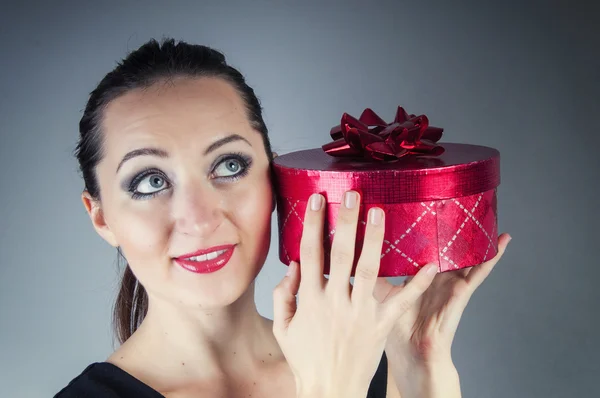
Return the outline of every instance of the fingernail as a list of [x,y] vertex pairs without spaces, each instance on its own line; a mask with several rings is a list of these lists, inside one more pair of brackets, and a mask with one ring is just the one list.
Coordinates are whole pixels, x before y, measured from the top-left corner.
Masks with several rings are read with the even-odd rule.
[[379,208],[374,208],[370,209],[370,220],[371,224],[376,225],[377,225],[381,224],[383,217],[383,211]]
[[322,196],[319,194],[313,194],[310,201],[311,203],[311,210],[313,211],[317,211],[321,209],[323,200],[322,201]]
[[512,236],[510,235],[508,235],[508,242],[507,243],[511,241],[512,240]]
[[345,193],[345,204],[346,208],[351,209],[355,207],[357,203],[358,196],[356,192],[350,191],[349,191]]
[[432,263],[427,266],[426,273],[429,274],[433,274],[438,272],[438,266],[436,263]]

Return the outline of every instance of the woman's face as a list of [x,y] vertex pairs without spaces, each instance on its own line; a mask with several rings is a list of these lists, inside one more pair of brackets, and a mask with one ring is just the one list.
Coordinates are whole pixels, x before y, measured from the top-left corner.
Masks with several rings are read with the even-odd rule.
[[120,247],[135,275],[151,297],[200,308],[213,308],[228,305],[240,297],[254,280],[264,263],[270,245],[270,222],[272,210],[272,192],[269,176],[269,162],[260,133],[251,127],[243,100],[230,84],[218,78],[177,79],[156,84],[149,89],[132,91],[112,101],[105,110],[102,125],[105,155],[96,169],[102,198],[99,207],[86,204],[98,232],[112,245]]

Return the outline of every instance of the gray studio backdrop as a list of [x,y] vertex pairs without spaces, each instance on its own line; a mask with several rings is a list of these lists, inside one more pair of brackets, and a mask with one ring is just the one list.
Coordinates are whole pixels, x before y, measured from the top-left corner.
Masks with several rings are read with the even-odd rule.
[[[91,362],[105,359],[112,350],[110,316],[117,283],[116,253],[95,233],[80,201],[82,185],[72,153],[78,134],[78,123],[89,92],[115,62],[150,38],[165,35],[213,46],[225,52],[230,62],[241,69],[262,100],[274,147],[279,153],[319,146],[328,140],[328,131],[345,111],[357,116],[368,106],[387,119],[393,118],[396,106],[404,105],[410,113],[426,113],[434,125],[446,128],[444,140],[493,146],[502,152],[502,184],[499,190],[500,229],[511,232],[514,238],[505,257],[474,297],[465,314],[454,345],[454,358],[461,375],[464,397],[599,397],[598,304],[598,194],[599,58],[598,5],[516,1],[412,3],[394,2],[220,2],[214,1],[146,2],[4,2],[0,8],[0,380],[2,397],[50,397]],[[271,252],[256,285],[260,313],[272,317],[271,291],[286,272],[277,257],[277,236],[274,232]]]

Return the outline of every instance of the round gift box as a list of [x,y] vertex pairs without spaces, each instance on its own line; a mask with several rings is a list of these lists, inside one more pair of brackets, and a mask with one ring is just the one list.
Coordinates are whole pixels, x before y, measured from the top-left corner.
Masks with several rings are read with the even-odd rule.
[[469,144],[441,143],[445,150],[440,156],[406,156],[392,162],[378,162],[359,159],[337,158],[329,155],[320,148],[292,152],[275,158],[273,162],[274,179],[277,195],[280,260],[287,265],[293,260],[300,261],[299,251],[304,215],[308,199],[312,193],[321,193],[327,200],[324,238],[325,262],[325,275],[330,272],[329,255],[332,241],[335,235],[336,217],[344,191],[353,190],[360,192],[361,201],[354,267],[360,255],[367,212],[371,207],[380,207],[386,212],[385,233],[379,276],[395,276],[414,275],[425,263],[436,262],[442,272],[473,266],[491,259],[497,252],[497,188],[500,183],[500,154],[496,149]]

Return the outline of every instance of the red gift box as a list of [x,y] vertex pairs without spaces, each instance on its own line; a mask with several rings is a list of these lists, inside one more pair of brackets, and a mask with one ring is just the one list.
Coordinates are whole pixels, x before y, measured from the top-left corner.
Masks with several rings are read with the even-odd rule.
[[442,129],[429,126],[426,116],[409,115],[400,107],[393,123],[387,124],[368,108],[358,120],[344,113],[342,122],[331,130],[333,141],[320,148],[294,152],[277,157],[273,162],[277,199],[279,234],[279,258],[285,264],[299,260],[299,250],[307,201],[312,193],[321,193],[327,200],[324,240],[325,260],[324,273],[329,274],[329,257],[339,205],[346,190],[357,190],[361,195],[359,226],[357,230],[355,264],[360,255],[368,211],[372,207],[380,207],[386,212],[385,231],[379,276],[397,276],[414,275],[420,267],[431,262],[438,263],[441,272],[473,266],[493,258],[497,252],[497,188],[500,183],[500,155],[496,149],[482,146],[453,143],[436,143],[442,137]]

